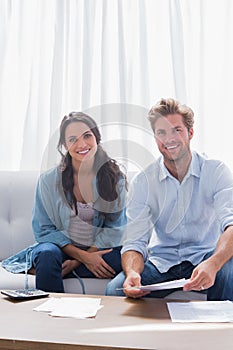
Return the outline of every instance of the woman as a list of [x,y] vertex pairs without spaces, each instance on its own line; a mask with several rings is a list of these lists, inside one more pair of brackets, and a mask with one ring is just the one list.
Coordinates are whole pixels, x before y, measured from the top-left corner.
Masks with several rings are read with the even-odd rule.
[[[100,144],[101,136],[95,121],[89,116],[80,112],[73,112],[63,118],[60,127],[60,136],[58,144],[58,150],[62,157],[60,165],[42,174],[38,182],[36,193],[32,224],[35,237],[37,244],[23,251],[28,257],[27,266],[31,273],[35,268],[36,278],[36,287],[41,290],[53,292],[64,292],[63,277],[68,276],[72,271],[79,277],[111,278],[121,271],[121,259],[120,252],[123,228],[126,223],[125,207],[126,179],[115,160],[109,157]],[[2,264],[6,269],[12,258],[10,258]],[[19,261],[22,263],[22,256]]]

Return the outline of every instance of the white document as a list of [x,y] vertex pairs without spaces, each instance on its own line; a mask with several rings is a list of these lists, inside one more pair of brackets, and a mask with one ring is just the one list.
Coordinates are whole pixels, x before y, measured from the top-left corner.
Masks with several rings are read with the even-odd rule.
[[[181,288],[190,280],[182,278],[184,279],[182,279],[176,280],[159,283],[147,285],[131,287],[125,289],[129,290],[131,289],[135,290],[150,291],[156,291],[160,290],[171,289]],[[120,288],[123,289],[125,288]]]
[[233,302],[229,301],[204,301],[198,302],[185,302],[181,303],[177,302],[168,302],[167,305],[172,321],[173,322],[233,322]]
[[96,317],[97,311],[103,307],[103,305],[100,305],[101,299],[99,298],[83,298],[63,297],[61,298],[49,298],[46,302],[33,309],[36,311],[47,312],[49,315],[59,317],[72,317],[82,319],[92,317]]

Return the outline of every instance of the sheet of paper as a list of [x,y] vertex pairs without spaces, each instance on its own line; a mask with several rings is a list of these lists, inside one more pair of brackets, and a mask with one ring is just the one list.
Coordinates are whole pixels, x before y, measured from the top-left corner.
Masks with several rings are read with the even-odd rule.
[[62,317],[71,317],[84,319],[90,317],[96,317],[97,312],[104,306],[100,305],[101,299],[99,298],[82,298],[71,297],[67,298],[63,297],[61,298],[50,298],[45,302],[34,309],[35,311],[46,312],[51,316]]
[[233,302],[229,301],[203,301],[199,302],[195,301],[196,302],[185,302],[181,303],[177,302],[168,302],[167,305],[172,321],[173,322],[233,322]]
[[[132,289],[134,289],[146,291],[156,291],[160,290],[171,289],[181,288],[190,280],[182,278],[184,279],[182,279],[176,280],[159,283],[154,284],[146,285],[135,287],[131,287],[127,288],[127,290]],[[121,289],[125,289],[123,288],[118,288]]]
[[47,312],[47,313],[52,311],[57,306],[60,301],[60,298],[56,298],[50,297],[49,299],[40,305],[33,309],[34,311]]

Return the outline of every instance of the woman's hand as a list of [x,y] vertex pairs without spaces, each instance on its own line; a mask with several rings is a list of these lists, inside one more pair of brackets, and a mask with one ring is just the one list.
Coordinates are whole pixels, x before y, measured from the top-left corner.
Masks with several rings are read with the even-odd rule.
[[68,259],[69,260],[65,260],[62,265],[62,277],[66,276],[68,274],[78,267],[80,264],[80,262],[76,260],[72,260]]
[[83,262],[88,269],[98,278],[111,278],[115,276],[115,272],[111,267],[111,266],[106,263],[102,257],[104,254],[108,254],[113,250],[111,249],[108,249],[104,250],[96,251],[92,252],[88,251],[85,257],[82,262]]
[[111,253],[112,249],[99,250],[95,245],[91,247],[86,251],[76,247],[71,244],[68,244],[61,249],[67,254],[75,260],[66,261],[63,263],[64,269],[61,276],[65,275],[77,267],[82,263],[98,278],[111,278],[115,276],[115,271],[106,263],[102,257],[105,254]]
[[32,268],[28,270],[28,274],[35,275],[36,275],[36,272],[34,267],[32,267]]

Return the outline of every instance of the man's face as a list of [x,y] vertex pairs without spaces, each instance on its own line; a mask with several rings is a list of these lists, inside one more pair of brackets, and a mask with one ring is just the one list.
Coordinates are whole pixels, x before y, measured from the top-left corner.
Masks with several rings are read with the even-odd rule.
[[155,123],[155,136],[156,142],[160,152],[164,157],[165,162],[168,161],[177,161],[181,159],[189,153],[190,153],[190,141],[193,136],[193,127],[188,131],[187,127],[184,125],[183,120],[181,115],[177,114],[172,114],[165,117],[160,117]]

